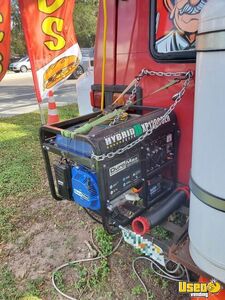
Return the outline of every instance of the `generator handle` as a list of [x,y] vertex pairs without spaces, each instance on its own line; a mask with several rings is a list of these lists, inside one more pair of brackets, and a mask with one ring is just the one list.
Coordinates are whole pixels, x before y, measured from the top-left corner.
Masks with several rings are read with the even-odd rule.
[[49,132],[59,134],[61,133],[61,129],[57,127],[50,125],[46,125],[42,126],[46,128],[47,129],[48,129]]

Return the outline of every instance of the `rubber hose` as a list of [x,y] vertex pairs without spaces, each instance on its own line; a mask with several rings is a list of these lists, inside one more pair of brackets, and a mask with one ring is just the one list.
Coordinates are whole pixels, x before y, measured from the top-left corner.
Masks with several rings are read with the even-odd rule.
[[136,233],[142,235],[143,235],[150,231],[150,229],[158,225],[164,221],[171,214],[184,204],[187,200],[188,196],[186,190],[181,189],[177,189],[170,195],[151,209],[141,216],[138,217],[133,220],[132,225],[132,230]]

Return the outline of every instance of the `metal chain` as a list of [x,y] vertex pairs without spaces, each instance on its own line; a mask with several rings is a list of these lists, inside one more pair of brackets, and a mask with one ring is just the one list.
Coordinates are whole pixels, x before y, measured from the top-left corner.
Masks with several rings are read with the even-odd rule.
[[[143,69],[140,73],[136,78],[136,82],[129,98],[124,106],[124,112],[134,103],[132,101],[136,95],[137,88],[139,85],[142,78],[147,75],[147,76],[172,77],[181,77],[184,81],[183,85],[180,91],[173,96],[172,99],[174,101],[172,105],[168,108],[156,127],[157,128],[163,124],[165,120],[166,120],[176,107],[178,103],[182,100],[183,95],[185,94],[186,90],[190,83],[192,76],[192,71],[184,72],[175,72],[177,73],[169,72],[161,72],[151,71]],[[95,155],[93,152],[91,157],[97,161],[103,161],[107,158],[110,159],[127,151],[146,139],[147,137],[151,135],[154,129],[149,128],[143,135],[129,144],[123,147],[116,150],[116,151],[105,154],[99,155]],[[117,122],[120,117],[119,115],[110,123],[114,124]]]
[[[133,103],[134,98],[136,97],[137,89],[138,88],[143,77],[148,76],[168,77],[176,77],[181,79],[179,80],[186,79],[187,77],[188,72],[164,72],[142,69],[142,71],[136,77],[136,81],[130,95],[123,108],[123,111],[127,111],[129,108]],[[123,112],[121,114],[117,115],[109,125],[110,126],[116,125],[119,121]]]

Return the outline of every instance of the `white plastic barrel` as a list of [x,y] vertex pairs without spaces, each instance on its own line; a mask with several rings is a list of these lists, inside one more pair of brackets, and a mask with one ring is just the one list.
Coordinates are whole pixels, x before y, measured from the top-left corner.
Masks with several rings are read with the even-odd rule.
[[196,73],[195,108],[194,117],[193,151],[192,166],[191,193],[190,214],[189,230],[190,242],[190,253],[194,261],[198,267],[213,277],[225,283],[225,124],[225,15],[225,0],[209,0],[202,11],[196,45],[197,52]]

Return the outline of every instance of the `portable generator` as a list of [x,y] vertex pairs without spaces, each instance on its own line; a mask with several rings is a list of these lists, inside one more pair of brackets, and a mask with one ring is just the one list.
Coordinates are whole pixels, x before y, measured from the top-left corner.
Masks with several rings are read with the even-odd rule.
[[[73,137],[64,136],[63,131],[72,132],[91,120],[98,117],[100,113],[96,113],[55,124],[51,126],[46,125],[41,128],[40,134],[43,153],[52,196],[58,200],[67,199],[75,202],[90,212],[100,217],[105,228],[110,232],[114,231],[117,226],[130,224],[132,220],[141,214],[152,205],[158,202],[173,190],[176,184],[176,162],[178,145],[179,131],[175,114],[172,113],[163,119],[166,110],[162,108],[141,107],[144,113],[137,114],[135,110],[128,114],[126,119],[113,126],[107,123],[96,126],[86,134],[78,134]],[[151,134],[142,140],[142,136],[149,130],[153,130]],[[50,153],[58,155],[50,158]]]

